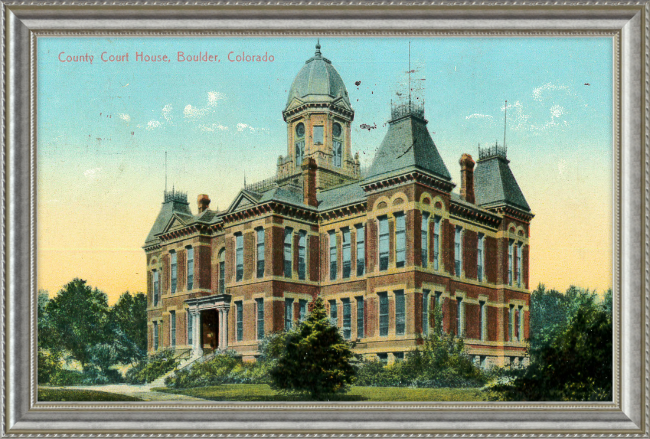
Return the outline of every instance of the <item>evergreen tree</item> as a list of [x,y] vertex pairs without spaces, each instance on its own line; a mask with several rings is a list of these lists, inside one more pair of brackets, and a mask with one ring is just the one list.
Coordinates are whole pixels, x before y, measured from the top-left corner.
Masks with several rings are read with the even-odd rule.
[[330,324],[322,299],[317,297],[311,312],[305,321],[286,333],[284,345],[279,357],[271,369],[270,374],[274,388],[286,391],[308,392],[313,398],[318,400],[326,398],[329,394],[345,392],[354,379],[354,369],[350,362],[354,356],[349,345],[343,338],[336,327]]

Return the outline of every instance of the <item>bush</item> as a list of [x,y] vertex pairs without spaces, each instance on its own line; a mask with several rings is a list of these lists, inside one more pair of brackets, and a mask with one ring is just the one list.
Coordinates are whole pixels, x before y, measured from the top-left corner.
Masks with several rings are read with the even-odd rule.
[[126,372],[125,381],[130,384],[141,384],[151,382],[178,366],[179,362],[174,357],[174,351],[170,349],[164,349],[138,362]]
[[50,379],[48,384],[56,386],[61,386],[80,385],[84,383],[85,376],[83,372],[75,370],[59,369],[54,374]]
[[268,383],[268,371],[263,362],[253,363],[244,363],[237,357],[233,351],[228,352],[216,355],[215,357],[202,363],[195,364],[189,369],[177,371],[174,375],[167,377],[165,381],[166,386],[172,388],[188,388],[210,386],[225,384],[259,384]]

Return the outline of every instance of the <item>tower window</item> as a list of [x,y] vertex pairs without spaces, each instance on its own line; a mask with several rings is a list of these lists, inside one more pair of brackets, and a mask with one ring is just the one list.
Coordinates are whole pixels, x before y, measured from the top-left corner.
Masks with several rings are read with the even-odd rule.
[[342,142],[338,140],[334,140],[332,148],[333,148],[333,165],[337,167],[341,167],[342,159]]
[[332,129],[333,137],[338,138],[340,138],[342,133],[342,128],[340,124],[335,122],[332,126]]
[[295,142],[296,165],[299,166],[301,165],[303,160],[305,143],[304,139],[302,139]]
[[313,143],[316,145],[322,145],[324,141],[324,127],[322,126],[314,126],[313,129]]

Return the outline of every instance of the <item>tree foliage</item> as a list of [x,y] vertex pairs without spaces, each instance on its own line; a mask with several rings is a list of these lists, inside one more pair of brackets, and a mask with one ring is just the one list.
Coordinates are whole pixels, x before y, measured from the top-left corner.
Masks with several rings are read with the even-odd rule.
[[343,338],[336,327],[332,326],[327,317],[322,298],[316,298],[312,311],[304,321],[278,339],[282,340],[279,346],[271,342],[270,347],[279,351],[277,360],[269,370],[273,388],[280,390],[287,391],[308,392],[314,399],[321,400],[334,393],[345,392],[354,379],[355,372],[351,362],[354,356],[349,345]]

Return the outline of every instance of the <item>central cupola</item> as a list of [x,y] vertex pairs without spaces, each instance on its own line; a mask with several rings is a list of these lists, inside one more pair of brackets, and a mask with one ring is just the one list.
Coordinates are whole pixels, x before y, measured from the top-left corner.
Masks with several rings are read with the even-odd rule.
[[359,179],[359,160],[351,155],[351,124],[354,118],[354,114],[344,82],[330,60],[322,56],[320,44],[318,42],[314,56],[308,59],[295,78],[290,88],[286,106],[282,114],[287,126],[287,155],[278,159],[278,180],[301,180],[301,169],[303,162],[309,158],[313,159],[316,165],[316,190]]

